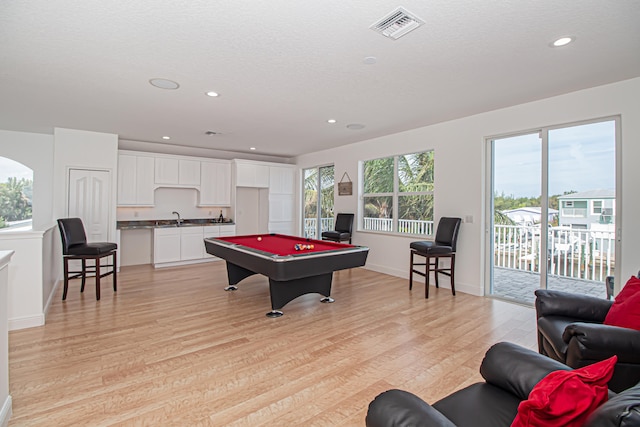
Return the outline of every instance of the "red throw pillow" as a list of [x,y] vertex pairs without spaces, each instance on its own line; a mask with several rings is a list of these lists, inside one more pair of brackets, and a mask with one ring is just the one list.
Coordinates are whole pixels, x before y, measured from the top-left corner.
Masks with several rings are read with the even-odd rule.
[[572,371],[554,371],[541,380],[530,392],[528,400],[522,401],[518,408],[518,413],[511,426],[516,427],[581,427],[594,410],[608,399],[608,390],[607,385],[613,374],[614,367],[617,361],[617,355],[610,358]]
[[640,278],[633,276],[631,276],[624,286],[621,291],[615,298],[615,303],[622,303],[628,298],[632,296],[640,291]]
[[627,296],[620,302],[618,297],[609,310],[604,320],[603,324],[607,325],[633,329],[640,331],[640,292],[635,292],[637,293]]

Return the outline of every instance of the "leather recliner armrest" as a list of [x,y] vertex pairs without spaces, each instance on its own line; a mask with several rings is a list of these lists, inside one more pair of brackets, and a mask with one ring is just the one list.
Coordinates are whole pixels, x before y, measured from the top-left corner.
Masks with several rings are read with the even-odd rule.
[[379,395],[370,403],[365,422],[367,427],[457,427],[442,414],[418,397],[411,393],[401,390],[393,389],[385,392]]
[[487,351],[480,368],[480,373],[488,383],[514,394],[522,400],[526,400],[535,385],[550,372],[558,370],[572,370],[568,366],[531,350],[509,342],[502,342],[494,345]]
[[563,340],[568,343],[574,338],[578,341],[579,345],[570,345],[567,352],[567,363],[583,359],[598,360],[602,360],[616,354],[619,362],[628,363],[636,363],[640,364],[640,332],[632,329],[600,324],[586,323],[577,322],[568,325],[563,334]]
[[538,318],[549,315],[562,316],[572,318],[579,321],[603,322],[612,304],[612,301],[586,295],[575,294],[566,292],[540,289],[535,291],[536,298],[535,303],[536,313]]

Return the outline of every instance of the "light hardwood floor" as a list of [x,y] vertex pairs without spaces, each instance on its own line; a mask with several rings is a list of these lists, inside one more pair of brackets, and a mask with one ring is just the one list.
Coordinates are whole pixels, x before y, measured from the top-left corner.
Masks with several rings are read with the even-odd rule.
[[59,288],[45,326],[10,332],[10,390],[13,400],[13,415],[8,426],[363,426],[368,403],[380,392],[394,387],[409,390],[431,402],[480,379],[478,367],[487,348],[498,341],[509,341],[536,349],[534,309],[462,293],[452,296],[449,289],[432,289],[428,300],[424,299],[424,285],[416,284],[410,293],[406,280],[362,269],[345,270],[334,274],[333,304],[321,304],[317,293],[300,297],[284,307],[285,316],[274,319],[264,316],[270,309],[267,278],[255,275],[240,283],[238,292],[225,292],[226,272],[224,261],[206,264],[156,270],[148,266],[124,267],[118,277],[119,289],[114,295],[110,279],[104,280],[101,300],[97,302],[92,281],[81,295],[78,281],[71,281],[68,298],[63,302]]

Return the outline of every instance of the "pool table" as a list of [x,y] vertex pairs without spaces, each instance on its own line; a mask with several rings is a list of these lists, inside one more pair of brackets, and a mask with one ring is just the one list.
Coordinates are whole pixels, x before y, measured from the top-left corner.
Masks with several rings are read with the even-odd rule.
[[[203,239],[207,253],[226,260],[229,286],[224,290],[237,290],[236,284],[245,278],[255,274],[268,276],[272,310],[266,314],[270,317],[278,317],[282,315],[282,307],[299,296],[310,293],[318,293],[324,296],[321,302],[334,302],[330,296],[333,272],[365,265],[368,252],[367,247],[279,234],[257,234]],[[296,245],[313,245],[313,248],[296,249]]]

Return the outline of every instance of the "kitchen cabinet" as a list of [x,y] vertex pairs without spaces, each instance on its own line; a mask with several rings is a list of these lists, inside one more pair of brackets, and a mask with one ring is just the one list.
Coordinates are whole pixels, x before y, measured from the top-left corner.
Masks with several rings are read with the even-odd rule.
[[269,166],[269,194],[288,194],[293,195],[295,188],[295,169],[290,166]]
[[159,228],[154,228],[154,240],[153,245],[154,249],[153,262],[155,267],[159,267],[173,265],[178,265],[181,263],[188,263],[208,261],[220,258],[213,257],[206,253],[203,239],[206,237],[216,237],[234,235],[236,229],[235,224],[215,224],[217,225],[197,226],[190,226]]
[[199,186],[200,184],[200,161],[196,160],[188,160],[170,157],[155,157],[155,169],[154,178],[155,184],[162,185]]
[[168,228],[154,228],[154,252],[153,257],[154,261],[154,265],[171,262],[177,262],[181,260],[181,229],[177,227],[172,227]]
[[269,218],[268,229],[270,233],[295,234],[295,220],[294,216],[295,206],[295,170],[293,166],[270,166],[269,199]]
[[179,162],[179,173],[178,184],[181,185],[199,186],[201,179],[201,162],[197,160],[185,160],[181,159]]
[[193,227],[185,227],[180,229],[181,233],[180,248],[180,261],[200,259],[204,258],[203,227],[195,226]]
[[269,188],[269,166],[250,162],[236,161],[235,165],[236,167],[236,186],[240,187]]
[[118,206],[154,206],[154,158],[146,156],[124,155],[118,155],[118,187],[117,202]]
[[231,206],[231,166],[230,162],[214,161],[202,161],[200,167],[200,195],[199,206]]

